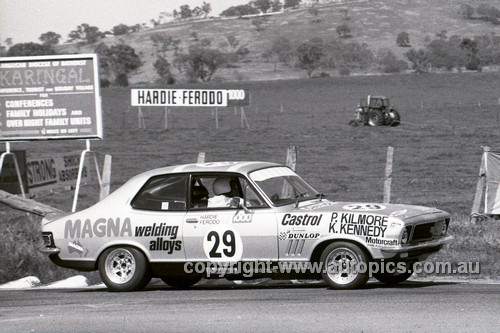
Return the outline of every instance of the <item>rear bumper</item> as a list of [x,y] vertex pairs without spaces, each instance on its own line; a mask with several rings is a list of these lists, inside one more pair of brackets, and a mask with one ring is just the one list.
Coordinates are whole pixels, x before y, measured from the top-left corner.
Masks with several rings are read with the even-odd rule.
[[453,236],[448,236],[437,240],[429,241],[414,245],[394,247],[388,248],[381,248],[381,251],[388,254],[397,255],[405,254],[405,253],[410,255],[416,253],[422,254],[435,252],[440,249],[444,245],[449,243],[453,240]]
[[60,249],[56,247],[50,247],[44,246],[39,249],[40,253],[41,252],[48,255],[56,255],[60,253]]

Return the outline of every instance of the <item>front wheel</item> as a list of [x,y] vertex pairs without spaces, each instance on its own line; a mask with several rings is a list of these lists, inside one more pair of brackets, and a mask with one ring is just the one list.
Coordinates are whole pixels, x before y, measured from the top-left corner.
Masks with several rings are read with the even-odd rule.
[[346,242],[337,242],[329,245],[324,249],[320,259],[323,267],[322,276],[325,282],[333,289],[354,289],[359,288],[365,285],[369,277],[367,270],[368,260],[367,256],[357,245]]
[[132,247],[124,246],[122,247],[115,247],[105,250],[99,259],[98,266],[100,277],[109,290],[114,291],[133,291],[142,289],[151,281],[151,271],[147,259],[142,252]]

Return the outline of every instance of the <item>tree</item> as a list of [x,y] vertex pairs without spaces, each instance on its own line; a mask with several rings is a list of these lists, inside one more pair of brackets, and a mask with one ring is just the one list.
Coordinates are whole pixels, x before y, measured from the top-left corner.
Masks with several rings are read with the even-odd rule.
[[234,34],[230,34],[230,35],[225,36],[227,41],[229,45],[233,50],[237,48],[239,45],[239,41]]
[[388,49],[380,49],[377,54],[377,62],[381,69],[382,73],[397,73],[408,68],[408,64],[404,60],[398,59],[392,51]]
[[45,44],[41,44],[29,42],[30,43],[21,43],[15,44],[10,47],[7,52],[7,56],[13,57],[16,56],[31,56],[50,55],[54,55],[58,53],[53,49],[52,45]]
[[283,5],[280,0],[273,0],[271,4],[271,11],[274,12],[279,12],[283,9]]
[[199,43],[198,44],[192,45],[188,48],[188,53],[177,55],[174,62],[181,72],[185,72],[186,75],[191,82],[195,82],[199,80],[204,81],[202,82],[210,81],[214,73],[220,68],[227,64],[227,55],[220,50],[204,46]]
[[311,78],[313,71],[319,67],[321,60],[324,55],[324,51],[323,42],[321,39],[314,39],[307,42],[303,43],[298,46],[297,51],[298,66],[306,70],[309,78]]
[[79,25],[76,30],[71,31],[68,37],[69,41],[71,42],[75,41],[83,43],[92,44],[96,42],[101,38],[105,37],[104,33],[100,32],[98,27],[92,26],[85,23]]
[[158,54],[159,53],[163,53],[167,51],[168,51],[169,47],[172,46],[174,40],[173,37],[168,35],[159,33],[154,33],[156,34],[152,34],[150,38],[151,38],[152,44],[156,49]]
[[291,42],[288,38],[284,37],[279,37],[274,39],[272,43],[270,48],[269,48],[263,53],[263,57],[270,60],[274,61],[274,71],[276,71],[278,62],[288,63],[292,57],[292,51],[293,51]]
[[45,45],[55,45],[59,44],[59,41],[61,37],[61,35],[51,31],[50,31],[43,34],[39,37],[39,40]]
[[124,35],[128,33],[130,29],[129,26],[128,26],[124,24],[120,24],[116,26],[115,25],[112,29],[112,32],[115,36]]
[[428,58],[433,67],[438,68],[444,68],[448,70],[451,70],[456,67],[459,68],[464,64],[464,52],[461,50],[460,45],[455,43],[454,40],[447,40],[440,38],[431,41],[427,46]]
[[409,47],[410,45],[410,40],[408,32],[404,31],[401,31],[397,36],[396,40],[396,44],[401,47]]
[[203,12],[205,16],[206,18],[211,11],[213,9],[211,8],[211,4],[204,1],[201,7],[202,12]]
[[470,19],[473,17],[475,10],[471,5],[467,4],[462,4],[459,12],[461,17],[466,19]]
[[340,38],[348,38],[352,37],[350,26],[345,23],[340,25],[336,28],[336,30]]
[[416,73],[420,73],[419,74],[427,72],[430,63],[428,54],[424,49],[420,49],[416,50],[413,48],[404,54],[406,58],[410,61],[412,65],[412,69],[414,69]]
[[160,77],[162,83],[167,84],[174,84],[175,82],[175,78],[171,72],[171,66],[169,62],[163,57],[158,55],[157,59],[153,65],[157,73]]
[[265,13],[270,9],[272,5],[271,0],[254,0],[253,3],[253,5],[263,13]]
[[103,75],[110,77],[115,84],[124,85],[128,74],[132,71],[140,67],[142,64],[140,57],[135,53],[135,49],[128,45],[124,44],[120,44],[109,47],[105,43],[100,43],[95,49],[95,53],[99,54],[99,67]]
[[466,66],[465,64],[466,69],[471,70],[481,70],[481,67],[480,60],[477,56],[479,50],[478,47],[478,43],[476,40],[469,38],[463,38],[463,39],[460,45],[461,49],[465,51],[466,61]]
[[256,31],[260,32],[264,30],[263,25],[265,21],[265,19],[261,17],[256,17],[258,18],[254,18],[251,22],[253,26],[254,25],[256,29]]
[[183,19],[189,18],[192,17],[192,12],[189,5],[185,4],[187,5],[182,5],[180,8],[180,18]]
[[297,8],[300,4],[301,0],[285,0],[284,3],[284,7],[285,9],[290,8]]
[[243,5],[233,6],[221,12],[220,16],[225,17],[241,16],[245,15],[249,15],[258,14],[259,10],[258,9],[247,4]]
[[314,23],[318,23],[322,21],[318,18],[320,12],[318,8],[314,7],[310,7],[312,8],[309,8],[309,12],[314,18],[312,22]]

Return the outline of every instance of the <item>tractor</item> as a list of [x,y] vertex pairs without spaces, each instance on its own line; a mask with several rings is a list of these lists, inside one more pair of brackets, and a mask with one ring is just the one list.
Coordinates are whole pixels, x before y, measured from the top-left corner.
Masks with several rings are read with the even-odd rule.
[[400,123],[400,113],[390,105],[389,99],[383,96],[372,96],[368,95],[366,99],[361,99],[355,112],[355,118],[349,122],[349,126],[357,126],[361,124],[372,126],[398,126]]

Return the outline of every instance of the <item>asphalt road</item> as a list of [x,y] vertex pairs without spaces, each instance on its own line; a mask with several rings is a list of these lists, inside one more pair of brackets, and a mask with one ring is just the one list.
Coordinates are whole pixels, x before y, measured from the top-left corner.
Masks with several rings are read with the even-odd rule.
[[463,332],[500,332],[500,284],[486,284],[407,282],[395,287],[391,287],[376,283],[369,283],[364,289],[349,291],[328,290],[323,284],[309,285],[284,284],[274,285],[212,285],[196,286],[189,290],[174,290],[162,284],[150,285],[145,291],[130,293],[112,293],[102,289],[0,291],[0,332],[234,332]]

